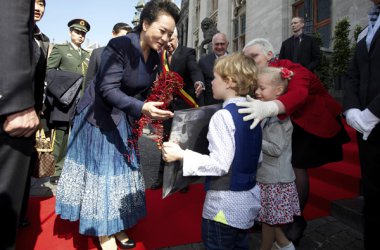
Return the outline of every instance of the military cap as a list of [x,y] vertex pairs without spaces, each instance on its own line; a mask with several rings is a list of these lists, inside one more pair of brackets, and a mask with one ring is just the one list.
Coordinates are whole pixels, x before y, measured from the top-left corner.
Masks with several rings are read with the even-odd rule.
[[74,19],[68,22],[68,26],[70,29],[74,29],[82,31],[87,33],[90,29],[90,25],[86,20],[82,19]]

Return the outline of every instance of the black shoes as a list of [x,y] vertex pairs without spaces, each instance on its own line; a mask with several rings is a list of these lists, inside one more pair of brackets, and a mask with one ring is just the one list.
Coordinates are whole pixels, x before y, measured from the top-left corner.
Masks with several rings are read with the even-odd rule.
[[131,249],[135,247],[136,245],[135,241],[130,238],[126,241],[119,241],[116,237],[116,242],[118,247],[121,249]]
[[60,177],[58,176],[52,176],[51,175],[50,180],[49,182],[53,185],[57,185]]
[[126,233],[122,231],[116,234],[115,235],[116,242],[117,246],[121,249],[131,249],[135,247],[136,245],[135,241],[128,237]]
[[163,185],[163,180],[159,178],[152,184],[151,189],[154,190],[160,189]]

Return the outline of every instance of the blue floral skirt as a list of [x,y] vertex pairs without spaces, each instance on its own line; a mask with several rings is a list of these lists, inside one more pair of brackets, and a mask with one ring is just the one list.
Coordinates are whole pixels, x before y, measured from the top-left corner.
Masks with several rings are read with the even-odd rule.
[[133,138],[131,128],[127,122],[126,117],[122,118],[117,128],[112,131],[102,131],[85,120],[88,107],[75,117],[69,140],[66,158],[57,189],[56,198],[56,212],[63,219],[73,221],[80,220],[79,232],[86,235],[97,236],[111,235],[134,226],[138,220],[146,215],[145,196],[145,186],[135,148],[131,142]]

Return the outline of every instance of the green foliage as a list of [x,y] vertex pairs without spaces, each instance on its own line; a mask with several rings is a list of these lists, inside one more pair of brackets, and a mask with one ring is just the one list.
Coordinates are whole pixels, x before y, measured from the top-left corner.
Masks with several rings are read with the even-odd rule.
[[353,56],[355,52],[357,41],[358,37],[361,32],[363,28],[359,25],[356,25],[354,28],[353,35],[353,39],[351,47],[351,56]]
[[347,16],[336,23],[334,31],[333,45],[332,62],[332,73],[334,77],[338,77],[342,75],[346,72],[349,63],[351,52],[350,46],[349,31],[350,25]]
[[[322,51],[322,55],[321,58],[320,63],[317,68],[315,73],[317,74],[326,88],[326,89],[330,89],[332,87],[332,83],[331,68],[330,70],[331,64],[330,60],[327,56],[326,53]],[[323,45],[321,34],[317,32],[314,36],[318,43],[319,47],[322,47]]]

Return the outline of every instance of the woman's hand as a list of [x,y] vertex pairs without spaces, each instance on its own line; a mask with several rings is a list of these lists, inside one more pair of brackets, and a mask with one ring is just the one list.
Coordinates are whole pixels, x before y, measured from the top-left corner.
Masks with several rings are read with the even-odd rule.
[[162,153],[162,157],[164,161],[169,162],[173,162],[178,160],[182,160],[184,156],[184,150],[182,150],[178,144],[171,142],[164,142],[163,144]]
[[170,111],[164,110],[162,110],[156,107],[163,105],[163,102],[148,102],[144,104],[142,108],[142,113],[154,119],[161,120],[165,120],[169,118],[173,117],[174,114]]
[[253,118],[253,122],[249,129],[251,129],[255,128],[259,122],[265,118],[275,116],[279,114],[279,107],[275,101],[270,101],[264,102],[253,98],[249,96],[247,96],[247,98],[248,102],[244,102],[236,103],[237,106],[242,107],[244,107],[238,110],[239,113],[244,114],[249,114],[245,116],[244,115],[243,120],[245,121],[252,120]]

